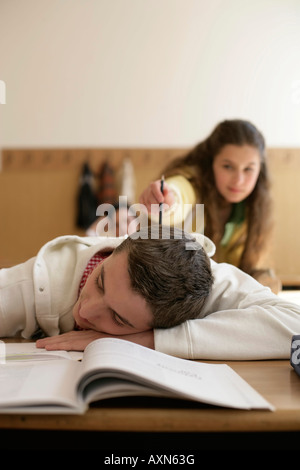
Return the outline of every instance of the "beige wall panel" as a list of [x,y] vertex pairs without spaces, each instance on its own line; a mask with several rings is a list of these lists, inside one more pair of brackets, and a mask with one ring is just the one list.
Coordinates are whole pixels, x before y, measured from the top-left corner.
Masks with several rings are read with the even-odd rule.
[[[35,254],[46,241],[64,234],[77,234],[82,235],[83,231],[76,227],[76,199],[78,190],[80,173],[83,162],[88,159],[95,174],[97,174],[103,162],[107,159],[117,172],[125,158],[130,158],[134,166],[136,181],[136,199],[142,190],[148,183],[161,174],[163,167],[173,158],[184,153],[183,149],[152,149],[46,149],[36,150],[9,149],[2,152],[2,170],[0,174],[0,266],[8,266],[24,261]],[[268,149],[274,199],[275,219],[275,228],[273,246],[274,267],[285,285],[300,285],[300,244],[298,235],[300,231],[299,205],[300,197],[300,149]]]

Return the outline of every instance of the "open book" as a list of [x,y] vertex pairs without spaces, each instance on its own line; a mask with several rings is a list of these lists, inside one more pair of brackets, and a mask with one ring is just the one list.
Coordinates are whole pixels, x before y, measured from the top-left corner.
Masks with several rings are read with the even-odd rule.
[[42,349],[36,348],[35,342],[10,342],[6,343],[0,340],[0,363],[17,362],[27,362],[46,361],[53,360],[61,358],[77,360],[81,360],[84,353],[77,351],[63,351],[65,350],[49,351]]
[[10,361],[0,364],[0,413],[50,413],[83,414],[92,402],[109,398],[131,396],[154,396],[185,399],[212,405],[242,409],[251,409],[255,408],[273,410],[271,405],[226,364],[210,364],[191,361],[174,357],[119,339],[106,339],[95,340],[86,348],[81,362],[62,357],[45,361],[28,362]]

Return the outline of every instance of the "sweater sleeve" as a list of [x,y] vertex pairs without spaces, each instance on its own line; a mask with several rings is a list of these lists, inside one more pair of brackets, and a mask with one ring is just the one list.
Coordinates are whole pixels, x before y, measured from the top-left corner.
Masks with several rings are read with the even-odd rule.
[[286,301],[276,295],[249,276],[233,266],[226,264],[217,264],[212,261],[212,268],[214,273],[215,281],[212,292],[204,308],[205,317],[201,319],[191,320],[171,329],[161,330],[155,330],[155,349],[168,354],[190,359],[227,360],[289,359],[292,334],[300,334],[300,306]]
[[29,338],[37,331],[38,327],[36,320],[34,296],[33,269],[36,258],[32,258],[27,261],[18,265],[8,268],[4,268],[0,270],[0,337],[13,337],[18,334],[21,334],[23,338]]
[[[176,226],[182,226],[182,222],[185,221],[191,226],[192,210],[193,206],[196,202],[196,197],[195,192],[192,185],[188,180],[188,179],[180,175],[176,175],[178,176],[173,176],[166,179],[166,182],[170,187],[174,194],[175,202],[171,207],[164,209],[164,219],[165,223]],[[153,213],[151,217],[156,223],[158,220],[158,214]]]

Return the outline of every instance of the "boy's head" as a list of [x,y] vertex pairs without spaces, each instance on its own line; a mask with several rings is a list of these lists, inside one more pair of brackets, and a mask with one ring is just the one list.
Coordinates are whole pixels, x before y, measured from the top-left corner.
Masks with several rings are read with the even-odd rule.
[[213,277],[208,256],[203,248],[192,235],[173,227],[157,226],[154,231],[150,226],[131,235],[119,246],[114,251],[114,255],[126,250],[128,257],[128,270],[132,289],[144,298],[153,315],[153,328],[170,328],[190,319],[201,318],[201,312],[204,304],[212,289]]
[[199,243],[189,235],[178,229],[160,227],[155,231],[146,229],[136,232],[126,239],[112,253],[96,266],[88,278],[73,308],[73,316],[78,327],[84,329],[92,329],[103,333],[115,335],[126,335],[144,331],[154,328],[166,328],[175,326],[189,319],[201,318],[202,308],[211,290],[213,280],[208,257]]

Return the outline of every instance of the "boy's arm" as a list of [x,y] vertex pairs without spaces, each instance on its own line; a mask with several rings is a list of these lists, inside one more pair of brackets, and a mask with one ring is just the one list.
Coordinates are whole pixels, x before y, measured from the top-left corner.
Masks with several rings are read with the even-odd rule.
[[[68,350],[83,351],[89,343],[97,339],[105,338],[113,336],[92,330],[87,330],[75,331],[75,330],[60,335],[44,338],[36,341],[37,348],[44,348],[47,350]],[[154,338],[153,329],[139,333],[131,334],[132,335],[115,336],[114,337],[122,339],[136,343],[149,348],[154,349]]]
[[[229,360],[288,359],[290,354],[291,335],[300,333],[300,306],[285,301],[271,292],[269,288],[265,287],[232,265],[211,263],[215,280],[212,292],[202,312],[204,318],[188,321],[179,326],[168,329],[161,329],[151,330],[131,335],[117,336],[126,340],[135,342],[144,346],[155,349],[174,356],[192,359]],[[37,346],[48,349],[83,350],[93,340],[110,336],[93,330],[71,331],[71,332],[37,341]]]
[[155,330],[154,335],[156,349],[168,354],[191,359],[228,360],[283,359],[288,359],[290,355],[290,347],[292,335],[300,332],[300,306],[286,301],[277,296],[252,278],[233,266],[225,264],[218,264],[211,262],[215,279],[212,293],[206,304],[203,312],[205,317],[201,319],[188,321],[177,327],[166,330]]

